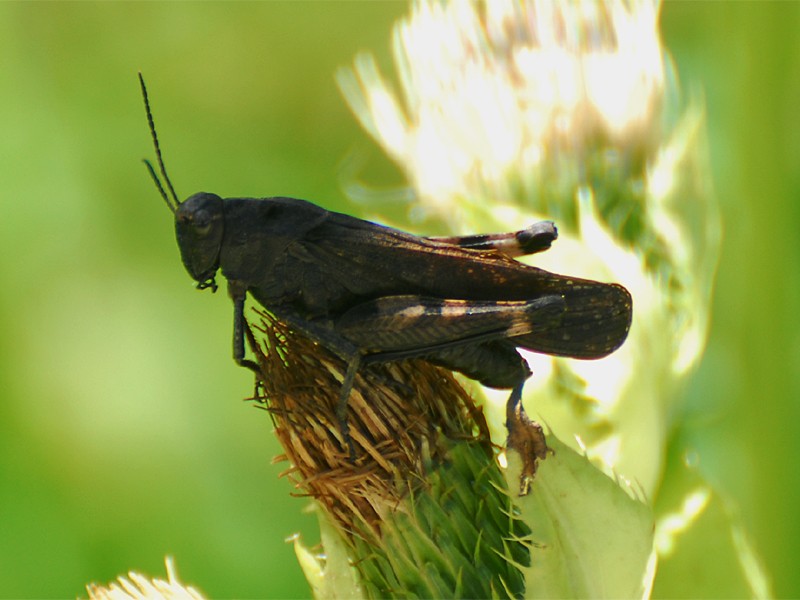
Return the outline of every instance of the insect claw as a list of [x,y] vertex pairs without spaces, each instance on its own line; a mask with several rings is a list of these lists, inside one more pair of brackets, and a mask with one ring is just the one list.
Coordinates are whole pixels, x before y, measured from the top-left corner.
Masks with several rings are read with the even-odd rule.
[[218,286],[213,276],[201,282],[196,285],[198,290],[204,290],[208,288],[211,288],[212,293],[216,293]]
[[522,461],[522,472],[520,476],[519,496],[525,496],[530,492],[530,488],[538,469],[538,461],[546,459],[548,453],[554,453],[547,445],[542,427],[528,417],[521,402],[521,395],[523,384],[521,383],[513,389],[507,404],[507,420],[506,424],[508,431],[507,447],[518,452]]
[[[337,409],[337,413],[338,425],[344,441],[348,449],[348,462],[355,465],[356,459],[356,452],[355,445],[350,434],[349,425],[346,413],[340,414],[339,406]],[[346,412],[346,403],[344,406]]]
[[349,454],[348,461],[349,463],[354,465],[356,462],[356,453],[355,446],[351,438],[348,433],[347,442],[349,450]]

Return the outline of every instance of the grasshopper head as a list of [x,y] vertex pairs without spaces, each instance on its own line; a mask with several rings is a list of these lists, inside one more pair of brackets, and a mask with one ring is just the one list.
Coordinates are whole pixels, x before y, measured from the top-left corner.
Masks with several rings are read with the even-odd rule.
[[139,80],[149,127],[163,183],[149,159],[143,160],[162,198],[175,217],[176,234],[183,264],[189,273],[198,283],[198,289],[210,288],[216,292],[215,274],[219,266],[219,259],[224,229],[224,212],[223,201],[218,195],[207,193],[196,193],[184,202],[180,202],[166,171],[154,123],[144,79],[140,71]]
[[214,194],[201,192],[193,195],[179,205],[175,211],[175,219],[176,235],[183,264],[193,279],[199,282],[198,289],[210,287],[215,291],[216,285],[214,277],[219,266],[219,259],[224,229],[224,210],[222,198]]

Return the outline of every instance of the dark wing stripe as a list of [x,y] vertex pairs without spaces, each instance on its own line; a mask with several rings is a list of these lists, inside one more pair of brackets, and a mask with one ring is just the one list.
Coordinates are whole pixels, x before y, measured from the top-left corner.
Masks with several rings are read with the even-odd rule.
[[463,344],[478,339],[503,339],[535,331],[539,328],[553,328],[561,319],[564,309],[563,299],[559,296],[549,296],[529,301],[489,302],[450,300],[405,295],[386,297],[360,304],[348,311],[334,322],[336,330],[349,341],[370,353],[407,351],[407,355],[425,356],[431,349]]

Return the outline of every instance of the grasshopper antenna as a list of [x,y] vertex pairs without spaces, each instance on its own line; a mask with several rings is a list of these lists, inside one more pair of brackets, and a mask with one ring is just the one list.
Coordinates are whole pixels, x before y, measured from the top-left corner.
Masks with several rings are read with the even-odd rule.
[[171,212],[175,213],[177,208],[180,204],[177,195],[171,182],[166,172],[150,106],[147,92],[144,80],[140,70],[138,76],[145,106],[148,123],[154,145],[156,155],[161,174],[172,197],[167,194],[151,162],[147,159],[142,159],[146,166],[161,195]]

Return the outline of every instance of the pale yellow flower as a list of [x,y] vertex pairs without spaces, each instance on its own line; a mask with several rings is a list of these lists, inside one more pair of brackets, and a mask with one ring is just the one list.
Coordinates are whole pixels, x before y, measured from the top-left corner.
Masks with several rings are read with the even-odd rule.
[[180,582],[172,558],[168,557],[165,560],[167,575],[167,579],[150,578],[134,571],[129,572],[127,576],[119,576],[117,580],[106,585],[88,584],[87,589],[90,600],[203,600],[204,596],[197,590]]
[[[404,171],[423,208],[446,218],[459,233],[514,230],[540,218],[555,220],[561,236],[552,249],[531,261],[548,270],[625,285],[634,297],[634,321],[627,344],[609,358],[584,362],[528,354],[534,374],[526,388],[527,409],[568,442],[580,437],[588,452],[651,494],[656,487],[662,470],[670,414],[680,382],[702,356],[707,334],[711,287],[718,257],[720,230],[717,208],[711,194],[704,136],[704,113],[698,100],[680,106],[677,82],[658,33],[659,3],[651,0],[563,2],[544,1],[479,1],[415,2],[410,16],[395,28],[393,46],[399,91],[380,73],[371,55],[358,55],[353,68],[339,72],[340,87],[363,126]],[[500,442],[504,438],[502,410],[496,411],[493,425]],[[508,393],[490,394],[500,408]]]

